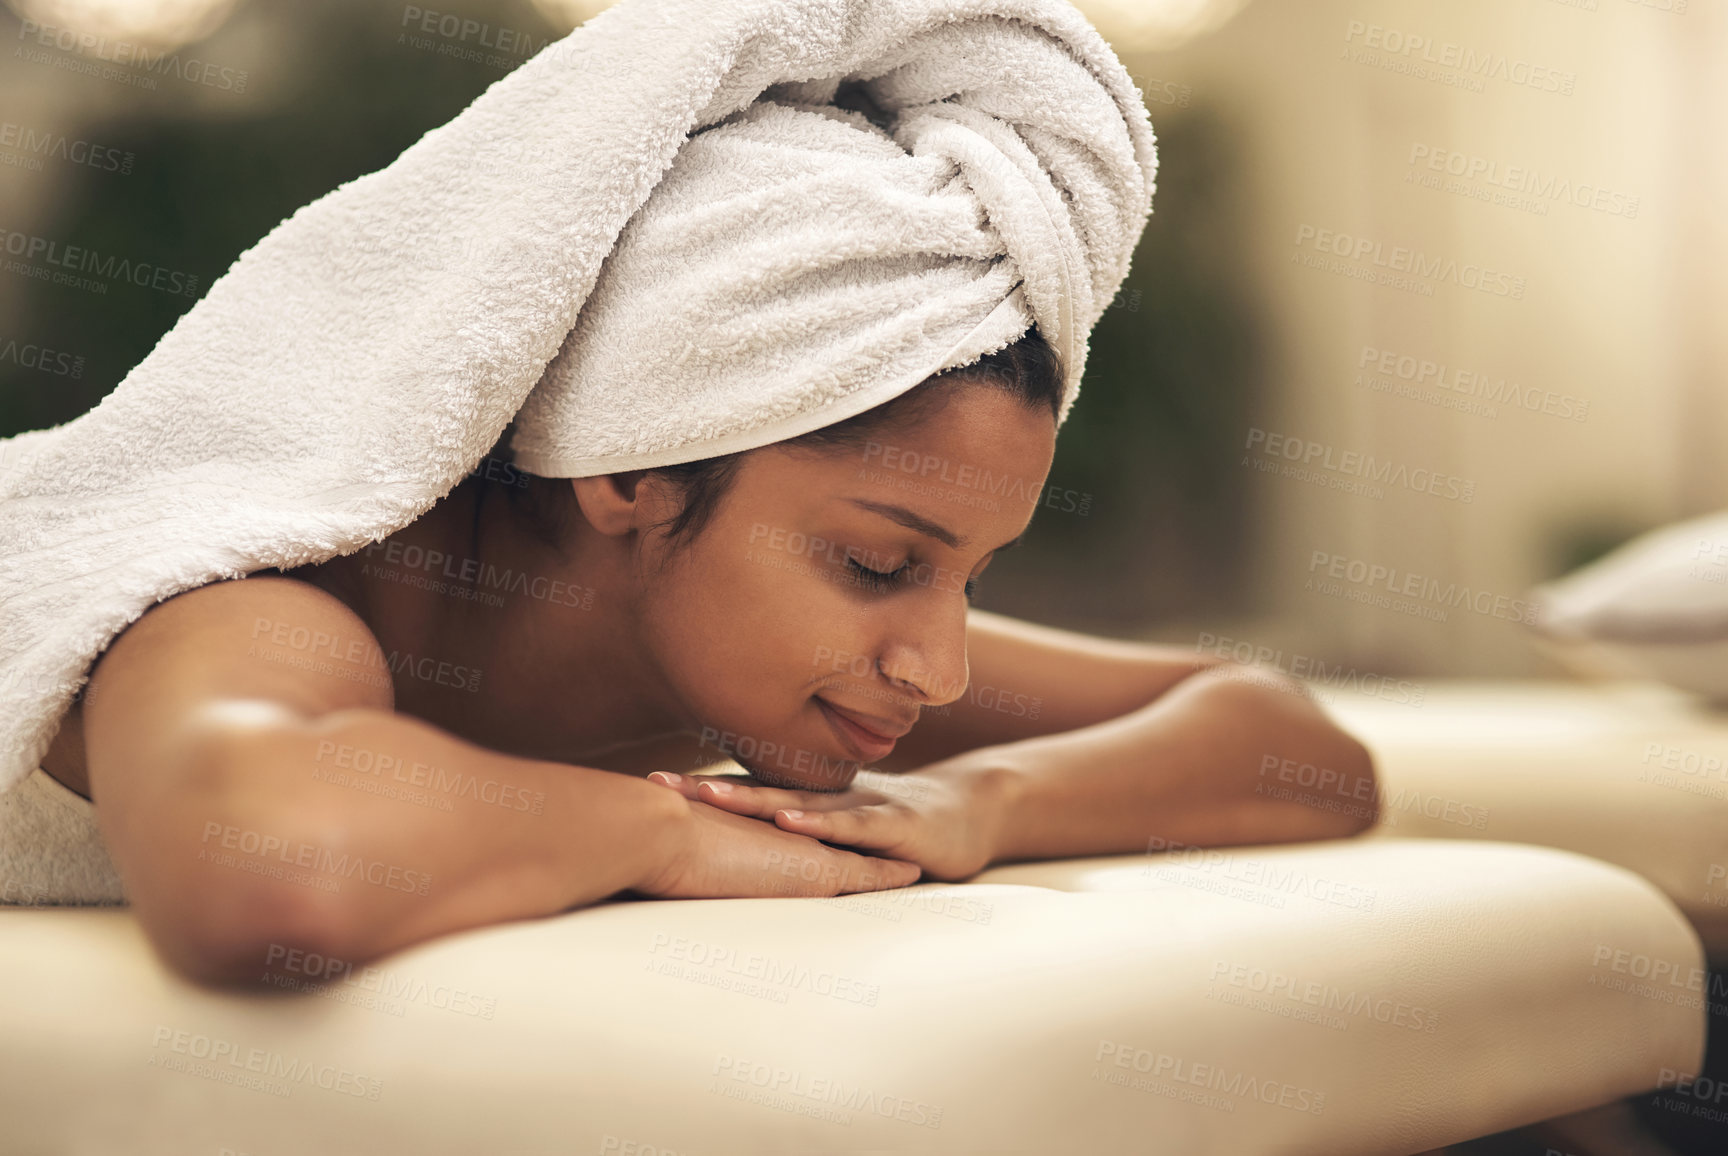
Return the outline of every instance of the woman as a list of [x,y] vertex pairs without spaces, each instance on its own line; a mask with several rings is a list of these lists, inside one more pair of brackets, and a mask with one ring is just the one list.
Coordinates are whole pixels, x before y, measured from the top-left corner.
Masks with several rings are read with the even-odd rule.
[[[214,981],[257,973],[273,943],[358,962],[439,933],[590,904],[623,891],[668,898],[827,895],[967,877],[996,861],[1137,852],[1149,843],[1223,844],[1337,837],[1362,829],[1365,819],[1257,794],[1267,754],[1334,769],[1352,783],[1372,776],[1368,754],[1291,683],[1171,649],[1088,638],[968,610],[969,596],[995,553],[1027,532],[1054,452],[1057,373],[1048,347],[1034,334],[970,369],[949,372],[867,414],[770,447],[675,468],[560,482],[485,467],[430,512],[380,546],[286,574],[208,585],[153,608],[111,646],[95,668],[82,717],[69,720],[44,765],[64,785],[102,800],[102,829],[141,921],[166,956],[187,974]],[[994,504],[908,495],[899,471],[869,469],[883,449],[1015,481]],[[312,882],[332,852],[365,861],[366,885],[325,892]],[[756,781],[665,772],[732,756]],[[969,685],[1038,706],[1036,714],[967,700]],[[254,862],[310,869],[302,879],[251,873]],[[413,655],[423,669],[391,668],[384,655]],[[323,658],[314,670],[284,661],[306,650]],[[864,764],[907,776],[853,778]]]
[[[583,312],[506,438],[451,490],[422,459],[433,435],[397,428],[419,411],[393,394],[311,396],[301,424],[324,422],[317,444],[384,453],[440,500],[411,517],[376,512],[382,484],[357,484],[358,460],[334,461],[296,497],[270,499],[311,528],[240,557],[317,556],[306,566],[239,565],[221,533],[171,556],[170,593],[99,650],[81,706],[64,715],[41,768],[88,800],[141,925],[173,967],[207,982],[247,979],[285,946],[355,963],[458,929],[562,911],[622,894],[672,898],[828,895],[968,877],[996,861],[1348,835],[1372,818],[1261,794],[1262,768],[1284,758],[1335,770],[1357,800],[1373,793],[1369,755],[1289,682],[1170,649],[1089,638],[969,610],[969,595],[993,556],[1027,533],[1084,363],[1085,334],[1120,281],[1150,202],[1151,132],[1122,67],[1067,5],[1040,3],[1048,40],[1024,21],[945,23],[933,8],[902,57],[926,61],[855,90],[789,89],[693,136],[624,235],[583,241],[607,268],[590,298],[547,296],[539,320],[500,325],[496,254],[467,270],[436,269],[441,323],[405,332],[401,313],[376,320],[376,340],[505,350],[565,336],[556,319]],[[566,173],[536,183],[465,160],[470,179],[436,168],[439,152],[496,135],[511,106],[600,121],[632,115],[645,98],[595,112],[548,50],[390,168],[330,195],[330,211],[291,219],[217,284],[102,411],[27,462],[19,520],[48,566],[47,465],[156,418],[150,382],[208,374],[224,308],[272,309],[296,323],[234,345],[220,389],[258,389],[224,452],[269,473],[285,458],[254,431],[289,428],[275,410],[350,362],[367,282],[351,262],[398,259],[350,222],[400,209],[391,171],[436,172],[441,187],[496,179],[499,203],[535,220],[572,211],[556,190],[582,187]],[[777,0],[725,10],[639,0],[573,35],[589,61],[670,56],[667,36],[717,37],[704,23],[763,21],[781,35]],[[733,91],[761,92],[777,79],[851,72],[897,35],[905,9],[865,3],[820,28],[864,47],[828,57],[819,37],[722,65]],[[489,386],[432,398],[434,416],[471,434],[546,365],[530,348]],[[651,430],[656,374],[683,390],[701,432]],[[278,299],[296,296],[343,336],[331,341]],[[568,272],[567,257],[546,253],[525,294]],[[732,756],[751,780],[686,773]],[[906,461],[944,485],[901,486]],[[44,613],[23,624],[57,645]],[[188,477],[162,469],[156,495]],[[240,569],[246,580],[183,580]],[[1010,111],[1031,126],[1003,136]]]

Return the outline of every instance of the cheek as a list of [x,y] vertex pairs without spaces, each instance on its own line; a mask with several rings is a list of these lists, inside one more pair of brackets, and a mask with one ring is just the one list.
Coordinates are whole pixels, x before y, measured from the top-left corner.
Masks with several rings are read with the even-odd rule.
[[771,563],[795,564],[799,559],[701,539],[653,579],[644,601],[648,634],[658,662],[695,714],[741,732],[748,726],[765,735],[785,729],[791,716],[802,708],[819,670],[814,661],[827,632],[821,624],[837,618],[821,597],[823,583],[808,574],[793,573]]
[[744,549],[727,550],[692,548],[678,564],[669,565],[653,581],[645,599],[645,617],[657,661],[689,715],[718,735],[707,749],[717,758],[732,758],[764,784],[815,791],[844,791],[858,771],[810,698],[815,688],[834,682],[829,655],[861,645],[850,641],[855,615],[823,593],[833,587],[808,573],[793,573],[745,556]]

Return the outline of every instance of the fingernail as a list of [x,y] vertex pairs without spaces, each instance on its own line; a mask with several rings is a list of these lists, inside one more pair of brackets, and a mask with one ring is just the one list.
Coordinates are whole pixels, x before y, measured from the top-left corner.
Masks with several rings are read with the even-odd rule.
[[669,786],[679,786],[683,777],[675,773],[658,771],[650,774],[649,778],[654,780],[657,776],[659,782]]
[[732,784],[709,781],[705,784],[718,793],[723,794],[728,794],[734,789]]
[[780,812],[791,820],[799,820],[803,818],[805,814],[802,810],[788,809],[784,809]]

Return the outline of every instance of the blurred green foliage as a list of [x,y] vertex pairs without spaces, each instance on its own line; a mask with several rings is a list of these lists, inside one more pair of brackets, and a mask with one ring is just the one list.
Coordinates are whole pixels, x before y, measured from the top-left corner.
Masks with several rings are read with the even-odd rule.
[[[302,32],[288,69],[296,88],[280,106],[259,116],[216,118],[175,103],[176,86],[150,96],[150,114],[83,126],[78,131],[137,157],[128,175],[83,168],[69,170],[49,218],[33,226],[39,236],[196,274],[205,288],[241,254],[295,210],[349,180],[386,165],[423,134],[457,114],[502,72],[396,46],[400,5],[339,0],[258,0],[288,12]],[[83,378],[72,382],[0,362],[0,436],[64,423],[98,403],[197,299],[124,284],[113,285],[105,295],[31,280],[9,328],[39,344],[88,358]],[[544,27],[524,2],[507,6],[524,26]]]
[[1657,528],[1661,525],[1623,513],[1593,511],[1557,519],[1548,527],[1543,580],[1550,580],[1568,574],[1604,557],[1636,538]]

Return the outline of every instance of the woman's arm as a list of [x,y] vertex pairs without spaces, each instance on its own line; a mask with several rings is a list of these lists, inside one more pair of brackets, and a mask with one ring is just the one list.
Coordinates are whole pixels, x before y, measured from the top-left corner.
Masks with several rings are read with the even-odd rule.
[[[611,772],[502,755],[463,741],[424,721],[394,713],[388,671],[377,666],[377,645],[366,625],[337,599],[309,585],[286,579],[258,578],[206,586],[154,607],[110,646],[92,676],[85,713],[89,776],[101,831],[145,931],[171,965],[199,980],[225,983],[255,976],[288,946],[356,964],[433,935],[511,919],[550,914],[632,888],[655,895],[823,893],[906,883],[916,869],[862,858],[759,823],[693,806],[642,780]],[[822,861],[818,886],[772,867],[803,856]]]
[[1370,827],[1377,814],[1375,773],[1367,749],[1328,718],[1295,679],[1178,650],[1089,637],[980,614],[969,630],[972,683],[950,712],[924,717],[883,765],[900,776],[862,776],[854,790],[837,794],[786,791],[737,783],[655,776],[687,796],[835,843],[918,862],[935,878],[963,879],[992,862],[1137,852],[1155,846],[1240,844],[1342,837]]
[[1002,815],[992,862],[1124,853],[1180,845],[1232,845],[1345,837],[1370,827],[1377,814],[1375,773],[1369,751],[1325,716],[1296,681],[1275,674],[1227,664],[1196,674],[1145,706],[1114,719],[1077,730],[972,751],[949,761],[943,774],[995,774]]
[[988,777],[988,805],[1002,808],[1000,846],[992,846],[992,860],[1063,857],[1141,850],[1156,838],[1175,843],[1215,845],[1314,839],[1351,835],[1373,824],[1377,788],[1370,753],[1326,715],[1297,680],[1194,651],[1094,637],[973,610],[968,623],[969,687],[947,710],[923,717],[883,769],[940,768],[944,775]]
[[912,770],[977,748],[1073,730],[1118,717],[1150,703],[1193,674],[1223,664],[1224,660],[1193,650],[1105,638],[1049,627],[973,608],[967,618],[968,685],[954,702],[924,709],[915,728],[901,739],[892,755],[875,765],[889,773]]

